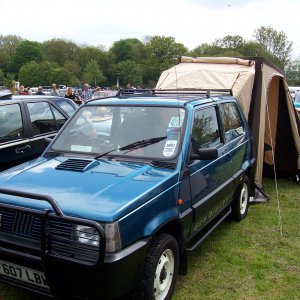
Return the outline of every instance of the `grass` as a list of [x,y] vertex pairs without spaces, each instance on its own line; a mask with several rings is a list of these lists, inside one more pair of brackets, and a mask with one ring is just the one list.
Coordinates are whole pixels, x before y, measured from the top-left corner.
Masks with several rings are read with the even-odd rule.
[[[232,221],[226,221],[196,250],[188,255],[188,276],[179,276],[173,300],[211,300],[233,300],[237,299],[242,300],[285,300],[300,299],[300,190],[300,186],[295,182],[283,179],[278,181],[278,188],[283,236],[280,232],[278,206],[274,181],[270,179],[264,179],[264,190],[271,196],[271,200],[265,204],[251,205],[247,218],[240,223],[236,223]],[[37,300],[42,298],[16,288],[0,284],[0,300]]]
[[189,270],[187,276],[178,279],[174,300],[185,299],[198,299],[228,300],[241,299],[245,300],[260,299],[285,299],[300,299],[300,186],[295,182],[287,180],[278,180],[279,198],[283,236],[280,232],[278,206],[274,180],[264,179],[264,190],[271,196],[271,200],[266,204],[251,205],[247,218],[240,223],[229,221],[222,224],[213,235],[209,237],[201,247],[189,255]]

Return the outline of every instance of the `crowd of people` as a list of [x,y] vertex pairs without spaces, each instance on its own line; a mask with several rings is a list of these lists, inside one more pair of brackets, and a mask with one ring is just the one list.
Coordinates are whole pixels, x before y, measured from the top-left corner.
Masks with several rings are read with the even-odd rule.
[[48,90],[39,85],[37,88],[24,87],[22,84],[20,87],[16,81],[12,81],[9,91],[4,85],[1,89],[3,91],[5,90],[9,92],[13,95],[45,95],[63,97],[68,98],[72,100],[79,105],[93,98],[109,96],[111,91],[107,90],[102,90],[102,88],[98,86],[94,88],[89,86],[88,82],[84,84],[83,89],[76,89],[76,90],[72,87],[68,87],[65,89],[59,89],[57,85],[53,83],[50,90]]

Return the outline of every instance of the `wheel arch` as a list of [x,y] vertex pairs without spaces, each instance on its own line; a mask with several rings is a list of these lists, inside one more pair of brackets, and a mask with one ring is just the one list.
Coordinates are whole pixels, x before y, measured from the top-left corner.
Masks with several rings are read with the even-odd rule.
[[173,217],[166,221],[154,231],[152,235],[154,239],[160,235],[164,233],[170,234],[171,235],[177,240],[179,248],[179,269],[178,271],[180,275],[186,275],[187,271],[187,255],[185,242],[183,232],[183,226],[178,217]]

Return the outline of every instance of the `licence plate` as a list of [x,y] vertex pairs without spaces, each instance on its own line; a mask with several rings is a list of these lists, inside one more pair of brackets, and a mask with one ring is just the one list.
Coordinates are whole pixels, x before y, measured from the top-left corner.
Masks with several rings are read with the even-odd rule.
[[2,275],[19,280],[25,282],[41,287],[49,289],[49,287],[47,284],[46,279],[44,273],[36,270],[25,267],[8,262],[0,260],[0,275]]

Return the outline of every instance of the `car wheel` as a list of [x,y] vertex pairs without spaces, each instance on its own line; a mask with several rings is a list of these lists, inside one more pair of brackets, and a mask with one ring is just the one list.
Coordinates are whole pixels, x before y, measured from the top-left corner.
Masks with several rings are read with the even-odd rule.
[[174,291],[178,272],[179,256],[179,251],[178,244],[175,238],[168,234],[162,234],[157,238],[156,238],[150,246],[143,269],[140,284],[134,296],[135,299],[155,300],[165,300],[170,299]]
[[242,185],[238,188],[234,195],[234,198],[232,206],[232,215],[235,221],[240,221],[246,217],[248,212],[249,204],[249,190],[250,192],[249,185],[249,179],[247,175],[245,175]]

